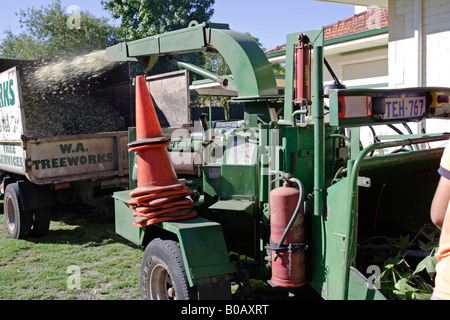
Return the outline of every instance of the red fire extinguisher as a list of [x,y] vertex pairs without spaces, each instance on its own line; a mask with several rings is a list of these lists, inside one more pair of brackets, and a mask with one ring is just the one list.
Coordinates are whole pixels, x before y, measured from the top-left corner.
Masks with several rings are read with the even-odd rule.
[[[307,247],[305,244],[303,199],[303,184],[297,179],[294,178],[284,179],[283,186],[272,190],[269,197],[270,213],[270,221],[271,231],[270,246],[266,248],[272,251],[272,276],[271,281],[273,285],[283,287],[298,287],[306,284],[305,267],[305,251]],[[299,189],[292,187],[293,182],[298,185]]]

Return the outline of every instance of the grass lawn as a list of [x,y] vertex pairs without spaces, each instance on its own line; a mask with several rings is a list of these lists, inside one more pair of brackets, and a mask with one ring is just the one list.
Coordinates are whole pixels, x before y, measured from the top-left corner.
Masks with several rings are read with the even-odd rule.
[[[94,211],[85,213],[65,211],[62,216],[51,221],[49,234],[42,238],[31,238],[27,240],[15,240],[10,238],[7,229],[2,205],[0,202],[0,300],[140,300],[140,267],[143,254],[143,250],[115,233],[114,218],[112,214],[104,214]],[[245,287],[243,296],[236,294],[234,299],[302,299],[303,294],[291,296],[289,291],[272,289],[265,281],[250,279],[250,286]],[[306,296],[310,294],[307,289]],[[300,292],[305,291],[300,288]]]
[[15,240],[10,238],[7,229],[3,212],[3,208],[0,204],[0,300],[140,300],[139,274],[143,251],[115,233],[113,216],[94,212],[83,214],[68,214],[66,218],[51,222],[50,231],[46,237],[26,240]]

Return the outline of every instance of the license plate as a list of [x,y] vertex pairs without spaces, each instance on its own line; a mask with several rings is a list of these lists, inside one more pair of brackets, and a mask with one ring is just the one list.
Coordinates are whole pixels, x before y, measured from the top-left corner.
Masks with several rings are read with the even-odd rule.
[[386,104],[386,111],[383,117],[384,120],[391,119],[401,119],[416,118],[421,117],[424,115],[426,108],[426,96],[425,92],[405,92],[401,93],[386,93],[381,95],[385,98]]

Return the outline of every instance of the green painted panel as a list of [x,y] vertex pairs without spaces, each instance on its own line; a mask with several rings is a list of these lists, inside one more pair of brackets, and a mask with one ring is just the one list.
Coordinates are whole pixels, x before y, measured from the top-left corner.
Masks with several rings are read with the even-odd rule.
[[325,216],[313,216],[313,228],[312,233],[313,243],[312,247],[313,271],[312,285],[325,299],[336,300],[344,299],[343,294],[347,281],[346,278],[347,263],[346,256],[346,245],[348,241],[353,241],[348,233],[346,211],[348,188],[348,179],[343,179],[327,189],[327,202],[328,214]]
[[278,95],[278,91],[275,77],[271,65],[264,53],[255,42],[244,34],[231,30],[215,29],[211,29],[211,44],[220,52],[227,62],[236,81],[239,97],[236,99],[251,98],[255,98],[269,96],[273,97]]
[[256,165],[222,165],[222,192],[228,195],[236,195],[247,196],[251,198],[255,197],[258,193],[257,186],[257,178]]
[[[131,152],[128,157],[129,161],[129,189],[132,190],[136,188],[137,188],[137,152]],[[136,141],[136,128],[134,127],[130,127],[128,133],[128,141],[131,142]]]
[[[156,225],[156,226],[173,233],[178,237],[190,285],[195,285],[202,281],[210,281],[210,278],[230,275],[234,273],[234,268],[228,257],[228,251],[225,242],[221,225],[201,217],[189,219],[162,223]],[[128,190],[114,193],[115,205],[115,222],[117,234],[138,245],[142,245],[147,228],[132,227],[134,219],[132,215],[134,211],[127,206],[127,201],[130,199]]]
[[254,204],[252,201],[240,200],[226,200],[224,201],[218,201],[213,205],[208,208],[211,210],[215,210],[234,211],[240,211],[250,213],[252,213]]
[[124,62],[128,61],[128,48],[127,43],[123,42],[107,48],[106,51],[108,58],[109,59],[113,61],[120,61]]
[[142,39],[141,39],[127,43],[128,47],[128,55],[131,57],[136,57],[152,55],[156,55],[160,53],[159,41],[159,37],[150,37]]
[[211,221],[197,216],[196,218],[172,222],[163,222],[158,226],[177,235],[179,240],[189,281],[191,285],[197,284],[207,278],[225,276],[234,273],[234,268],[228,257],[228,253],[220,224]]
[[134,211],[128,207],[127,202],[130,199],[129,194],[130,191],[122,191],[112,194],[115,202],[115,225],[116,233],[121,236],[135,244],[141,246],[143,243],[145,233],[145,229],[141,228],[133,227],[132,225],[135,219],[132,215]]
[[201,48],[205,47],[205,37],[202,24],[197,26],[183,29],[159,35],[158,38],[159,38],[160,52],[163,53],[171,53],[182,52],[197,51]]
[[111,58],[115,59],[123,58],[123,54],[127,54],[130,57],[139,57],[155,55],[170,54],[175,54],[183,52],[198,51],[205,47],[205,38],[202,24],[197,26],[191,27],[145,38],[129,42],[123,45],[128,48],[128,52],[123,52],[124,48],[118,45],[108,48],[108,53]]
[[354,268],[350,268],[349,284],[348,300],[386,300],[386,298],[376,289],[374,285],[370,285],[366,277],[358,270]]

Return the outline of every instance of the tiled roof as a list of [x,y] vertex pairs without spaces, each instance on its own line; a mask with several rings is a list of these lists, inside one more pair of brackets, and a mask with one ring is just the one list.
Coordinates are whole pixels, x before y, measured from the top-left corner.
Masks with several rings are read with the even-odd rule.
[[379,9],[373,8],[351,17],[337,22],[328,26],[324,27],[325,39],[329,39],[347,35],[369,30],[376,29],[388,26],[388,9]]
[[[331,39],[364,31],[382,28],[383,27],[388,26],[388,9],[383,9],[373,8],[343,20],[341,20],[333,24],[324,27],[324,34],[325,40]],[[264,53],[271,53],[279,51],[286,49],[286,45],[281,45],[274,48],[268,50]]]
[[286,45],[284,44],[285,45],[281,45],[271,49],[265,51],[266,54],[276,52],[281,51],[286,49]]

